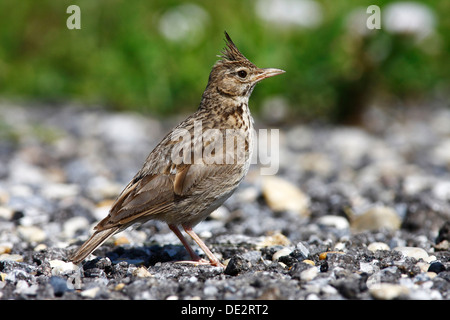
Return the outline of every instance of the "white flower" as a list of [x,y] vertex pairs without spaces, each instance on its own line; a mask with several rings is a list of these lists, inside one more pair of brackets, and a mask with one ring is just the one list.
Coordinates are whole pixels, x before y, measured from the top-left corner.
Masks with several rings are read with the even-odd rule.
[[209,14],[201,7],[195,4],[187,3],[172,8],[164,13],[159,20],[159,31],[164,37],[170,41],[192,45],[198,42],[203,36],[206,25],[209,20]]
[[323,19],[322,9],[320,4],[312,0],[258,0],[256,3],[255,9],[258,16],[262,19],[275,25],[288,27],[293,26],[307,28],[313,28],[319,26]]
[[387,5],[382,11],[383,16],[382,25],[389,32],[401,34],[410,34],[415,35],[418,40],[422,40],[434,32],[434,28],[436,23],[436,17],[432,10],[424,4],[413,2],[398,2]]

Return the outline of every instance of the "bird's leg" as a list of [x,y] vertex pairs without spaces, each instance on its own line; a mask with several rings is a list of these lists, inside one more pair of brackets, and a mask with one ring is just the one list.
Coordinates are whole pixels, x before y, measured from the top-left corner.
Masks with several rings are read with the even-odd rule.
[[195,241],[208,257],[210,261],[209,264],[215,266],[217,266],[225,268],[225,265],[222,264],[209,249],[206,245],[198,236],[193,230],[192,228],[187,226],[183,225],[183,228],[188,235]]
[[168,227],[169,225],[170,230],[174,232],[176,236],[177,236],[184,246],[188,252],[190,256],[193,261],[200,261],[202,260],[195,252],[189,244],[185,237],[184,237],[180,231],[177,227],[177,226],[169,224]]

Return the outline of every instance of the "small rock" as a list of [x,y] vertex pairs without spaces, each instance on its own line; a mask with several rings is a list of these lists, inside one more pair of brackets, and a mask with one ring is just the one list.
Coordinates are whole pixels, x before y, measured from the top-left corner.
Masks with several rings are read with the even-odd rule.
[[41,242],[45,240],[47,236],[45,232],[41,229],[39,227],[33,226],[18,226],[17,230],[20,235],[25,241],[30,242]]
[[269,207],[274,211],[291,211],[305,217],[309,215],[309,209],[308,209],[310,201],[308,196],[303,193],[297,186],[283,179],[273,176],[265,176],[262,183],[262,193]]
[[57,200],[75,196],[79,193],[80,189],[81,188],[77,185],[73,184],[53,183],[45,186],[42,191],[43,196],[50,199]]
[[81,296],[87,298],[95,298],[100,290],[100,287],[92,287],[94,288],[87,289],[81,292]]
[[146,278],[154,276],[144,267],[140,267],[136,269],[132,272],[133,275],[141,278]]
[[283,248],[274,253],[272,257],[272,261],[277,261],[280,257],[284,256],[288,256],[292,251],[291,249],[284,247],[286,248]]
[[445,266],[440,262],[438,261],[431,263],[428,269],[428,272],[433,272],[437,274],[441,272],[446,270]]
[[16,285],[16,287],[14,291],[17,294],[27,295],[31,295],[33,296],[37,294],[37,291],[39,287],[37,284],[32,284],[31,286],[24,280],[19,280]]
[[78,230],[89,229],[89,222],[86,217],[81,216],[77,216],[70,218],[64,222],[63,227],[63,231],[64,235],[68,238],[73,238]]
[[0,218],[3,218],[5,220],[11,220],[14,214],[14,210],[11,209],[6,207],[0,206]]
[[423,249],[422,248],[414,247],[396,247],[392,250],[402,253],[402,255],[409,257],[414,258],[417,260],[422,259],[425,261],[427,261],[429,257],[428,253]]
[[296,247],[292,255],[293,255],[298,258],[306,259],[310,254],[310,252],[308,248],[301,242],[297,242]]
[[349,228],[350,225],[347,219],[343,217],[339,216],[331,215],[321,216],[317,221],[317,223],[322,226],[334,228],[339,230],[343,230]]
[[114,287],[115,292],[116,291],[118,291],[122,290],[125,286],[125,285],[124,283],[120,283],[118,284]]
[[306,259],[301,262],[305,263],[310,264],[310,265],[315,266],[315,262],[311,260],[307,259]]
[[394,230],[398,230],[401,224],[401,220],[395,210],[389,207],[385,207],[379,206],[380,207],[375,207],[356,217],[351,223],[351,227],[357,231],[373,230],[377,230],[383,228]]
[[312,280],[318,275],[319,271],[320,270],[316,267],[312,267],[305,270],[300,273],[300,280],[305,281],[307,282]]
[[298,262],[289,270],[289,274],[293,277],[291,278],[298,279],[304,281],[309,281],[316,277],[319,272],[319,270],[317,267],[313,266],[309,263],[302,262]]
[[19,262],[23,262],[23,256],[16,254],[9,254],[5,253],[0,255],[0,261],[10,261]]
[[216,296],[218,292],[218,288],[213,285],[208,285],[204,287],[203,292],[206,296]]
[[266,247],[271,246],[281,245],[282,246],[287,246],[291,244],[290,240],[285,236],[278,232],[277,233],[264,237],[262,240],[257,243],[257,249]]
[[41,243],[37,245],[36,245],[33,250],[33,251],[37,252],[46,250],[48,248],[46,244]]
[[235,276],[240,273],[249,269],[249,262],[247,261],[239,255],[236,255],[232,257],[228,263],[224,273],[228,275]]
[[380,283],[372,286],[369,289],[370,294],[376,299],[383,300],[390,300],[403,297],[403,296],[407,296],[409,293],[409,289],[406,287],[398,284],[384,283]]
[[373,242],[368,245],[367,249],[373,252],[380,250],[390,250],[390,247],[386,244],[382,242]]
[[7,243],[4,243],[0,244],[0,256],[1,254],[10,253],[11,251],[13,246],[11,245],[13,244]]
[[447,240],[442,240],[442,241],[435,245],[434,248],[438,251],[446,251],[450,249],[450,242]]
[[65,262],[61,260],[50,260],[49,263],[52,270],[52,275],[57,276],[64,273],[78,270],[80,268],[76,265],[75,265],[71,262]]

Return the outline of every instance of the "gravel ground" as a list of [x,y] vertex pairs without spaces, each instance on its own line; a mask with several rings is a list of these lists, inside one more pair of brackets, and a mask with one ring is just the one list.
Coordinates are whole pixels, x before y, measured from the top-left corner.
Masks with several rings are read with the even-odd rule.
[[118,234],[100,248],[82,265],[74,265],[66,259],[89,235],[97,221],[105,216],[113,200],[140,167],[149,151],[180,118],[162,122],[135,114],[122,114],[74,106],[35,106],[28,108],[3,102],[0,108],[0,299],[114,299],[201,300],[207,299],[250,300],[405,299],[448,300],[450,296],[450,109],[425,106],[398,111],[373,109],[368,113],[365,128],[301,124],[287,126],[279,132],[280,146],[279,168],[277,176],[262,176],[256,164],[237,192],[221,207],[195,229],[227,267],[193,266],[173,261],[188,259],[186,251],[164,223],[153,221]]

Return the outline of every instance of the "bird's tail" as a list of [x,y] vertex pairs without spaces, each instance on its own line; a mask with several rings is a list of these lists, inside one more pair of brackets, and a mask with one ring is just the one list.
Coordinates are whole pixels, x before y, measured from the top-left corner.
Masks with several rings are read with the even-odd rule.
[[70,257],[70,261],[76,264],[80,263],[82,261],[91,253],[102,244],[110,237],[114,234],[119,231],[120,227],[112,227],[114,228],[103,229],[105,230],[96,231],[77,251]]

